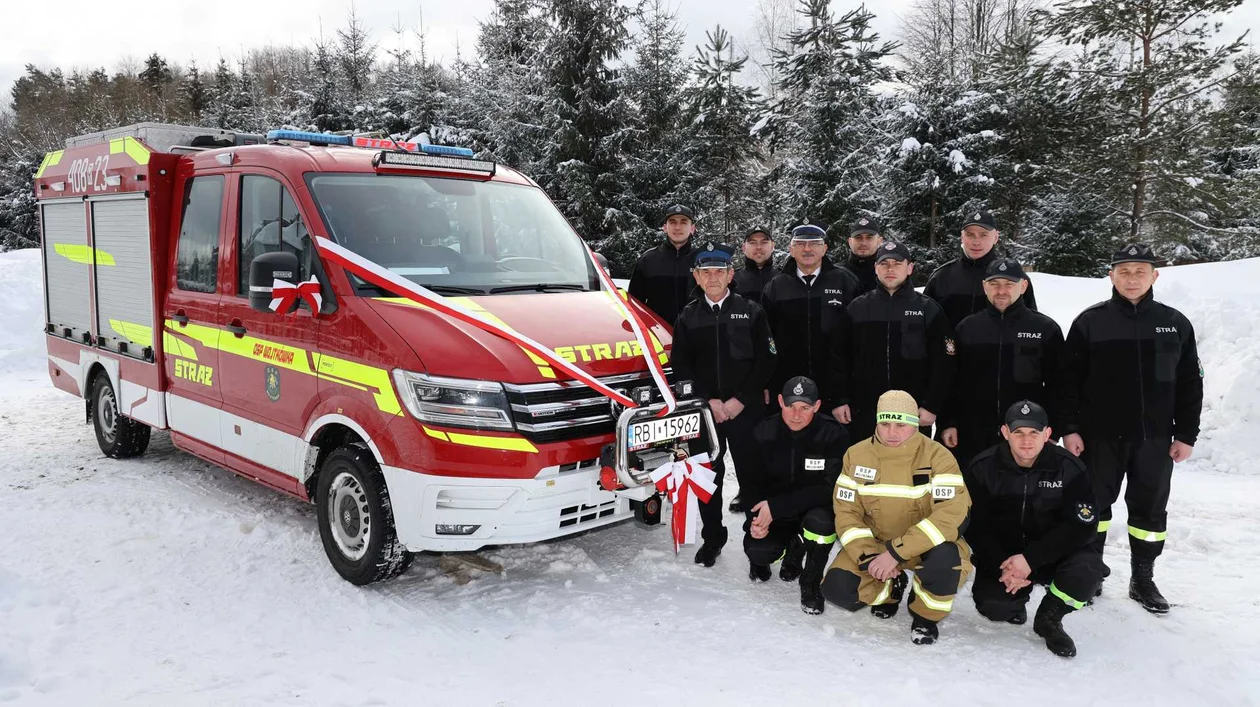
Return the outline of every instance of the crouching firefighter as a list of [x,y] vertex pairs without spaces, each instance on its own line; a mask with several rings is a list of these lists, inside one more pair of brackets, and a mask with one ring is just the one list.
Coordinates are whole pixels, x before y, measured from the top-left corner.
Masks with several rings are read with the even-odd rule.
[[895,615],[907,585],[905,570],[915,571],[909,608],[912,615],[911,641],[920,645],[936,643],[939,623],[952,611],[954,597],[970,572],[969,548],[959,535],[966,525],[971,501],[952,453],[919,432],[918,403],[905,391],[891,390],[878,398],[875,436],[855,443],[847,452],[834,491],[835,526],[842,548],[825,577],[822,589],[825,599],[852,612],[869,604],[874,615],[885,620]]
[[745,524],[744,550],[750,561],[750,579],[766,582],[771,576],[770,565],[781,559],[779,575],[783,581],[799,580],[802,611],[809,614],[822,614],[824,604],[820,589],[823,572],[836,539],[835,524],[830,498],[850,442],[847,432],[837,421],[818,412],[822,404],[818,388],[812,380],[801,375],[787,381],[778,399],[780,412],[761,421],[753,431],[753,442],[760,452],[740,477],[742,498],[751,505]]
[[1083,462],[1067,450],[1047,442],[1052,434],[1046,410],[1033,401],[1017,401],[1007,410],[1001,433],[1006,440],[977,455],[963,472],[972,499],[972,517],[964,536],[974,551],[976,577],[972,590],[978,612],[993,621],[1022,625],[1027,621],[1026,605],[1034,584],[1049,585],[1034,618],[1033,631],[1045,640],[1047,648],[1058,656],[1073,657],[1077,646],[1063,628],[1061,619],[1090,600],[1102,580],[1102,560],[1093,546],[1098,521],[1092,479]]

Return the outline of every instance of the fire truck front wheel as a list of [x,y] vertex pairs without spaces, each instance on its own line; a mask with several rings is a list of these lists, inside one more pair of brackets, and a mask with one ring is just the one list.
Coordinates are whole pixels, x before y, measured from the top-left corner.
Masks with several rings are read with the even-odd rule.
[[89,412],[100,448],[106,456],[120,459],[138,456],[146,450],[150,440],[151,427],[122,415],[118,412],[117,397],[107,374],[100,372],[94,377],[89,405]]
[[387,486],[376,461],[369,450],[359,443],[337,448],[327,456],[319,472],[316,499],[318,523],[323,546],[332,565],[343,578],[356,585],[365,585],[395,577],[408,567],[412,558],[397,538]]

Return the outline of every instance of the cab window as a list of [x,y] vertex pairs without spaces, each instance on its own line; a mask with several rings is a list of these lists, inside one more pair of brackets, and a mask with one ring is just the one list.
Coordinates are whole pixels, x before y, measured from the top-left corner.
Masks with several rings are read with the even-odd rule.
[[238,270],[237,294],[245,297],[248,293],[249,265],[254,258],[265,253],[283,251],[295,253],[299,262],[298,282],[304,281],[310,278],[313,249],[308,231],[299,214],[295,201],[278,180],[258,175],[245,175],[241,179],[238,238]]
[[176,287],[181,290],[208,293],[216,292],[219,255],[219,238],[224,178],[218,175],[191,178],[186,184],[176,258]]

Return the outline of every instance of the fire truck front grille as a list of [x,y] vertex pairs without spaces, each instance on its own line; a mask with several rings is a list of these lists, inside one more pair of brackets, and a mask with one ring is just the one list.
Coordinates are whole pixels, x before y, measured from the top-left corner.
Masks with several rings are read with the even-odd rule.
[[[557,442],[614,433],[616,419],[609,399],[583,383],[565,382],[521,385],[507,384],[506,388],[517,430],[526,438],[537,443]],[[653,402],[660,402],[660,395],[653,384],[650,374],[639,373],[601,378],[601,382],[613,388],[628,392],[636,387],[653,386]]]

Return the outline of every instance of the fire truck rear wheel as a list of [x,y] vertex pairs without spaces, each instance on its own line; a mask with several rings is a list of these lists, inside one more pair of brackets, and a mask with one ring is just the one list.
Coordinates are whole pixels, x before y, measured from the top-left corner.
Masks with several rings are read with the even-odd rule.
[[99,446],[106,456],[120,459],[138,456],[146,450],[150,440],[151,428],[146,425],[119,413],[116,395],[108,375],[102,372],[94,377],[89,405],[89,411]]
[[412,558],[397,538],[387,486],[376,461],[369,450],[359,443],[339,448],[328,455],[320,469],[315,500],[320,534],[325,551],[335,570],[346,580],[356,585],[365,585],[395,577],[405,571]]

